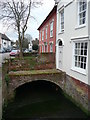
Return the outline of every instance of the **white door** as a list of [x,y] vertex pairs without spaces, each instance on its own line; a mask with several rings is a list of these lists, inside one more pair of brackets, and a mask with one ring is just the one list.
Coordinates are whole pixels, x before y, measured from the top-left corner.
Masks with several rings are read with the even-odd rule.
[[60,41],[58,47],[58,67],[61,71],[62,70],[63,60],[63,46],[60,42],[62,41]]

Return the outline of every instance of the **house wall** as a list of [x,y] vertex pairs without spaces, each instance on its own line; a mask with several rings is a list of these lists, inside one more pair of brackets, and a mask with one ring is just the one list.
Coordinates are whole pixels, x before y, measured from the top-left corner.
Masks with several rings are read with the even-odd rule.
[[[67,2],[63,2],[65,0],[62,0],[62,3],[61,0],[59,3],[57,9],[57,39],[56,44],[57,48],[56,59],[56,66],[58,69],[58,46],[57,42],[58,44],[58,39],[60,39],[64,42],[63,51],[63,55],[62,62],[63,60],[62,67],[62,71],[65,71],[68,75],[73,77],[87,84],[88,84],[88,64],[87,67],[86,74],[83,74],[74,70],[73,67],[73,40],[71,39],[76,38],[80,38],[76,40],[80,40],[81,37],[85,38],[81,40],[88,40],[88,11],[87,9],[86,22],[86,26],[82,27],[83,28],[78,28],[77,21],[77,2],[72,0],[67,0]],[[64,5],[64,33],[60,33],[59,30],[59,12],[60,8]]]
[[[90,19],[90,12],[89,14],[90,10],[90,2],[89,0],[88,7],[88,28],[89,40],[89,49],[88,53],[90,53],[90,21],[89,23]],[[90,86],[90,73],[89,75],[90,71],[90,54],[88,54],[88,81]],[[89,90],[90,92],[90,89]]]
[[0,34],[0,49],[3,49],[3,42]]
[[[42,45],[44,46],[44,51],[43,52],[45,52],[45,48],[44,44],[46,41],[47,45],[47,52],[50,52],[50,42],[53,43],[53,53],[55,53],[56,37],[56,10],[54,10],[48,17],[46,21],[45,20],[39,30],[39,53],[42,53]],[[50,37],[50,24],[53,20],[53,37]],[[44,40],[42,40],[42,32],[44,29]],[[47,40],[46,37],[46,26],[47,28]],[[41,41],[40,38],[40,31],[41,33]]]
[[29,50],[33,51],[32,50],[32,42],[30,40],[30,43],[28,45]]
[[3,39],[2,42],[2,44],[3,48],[7,48],[11,46],[11,41],[8,41]]
[[0,50],[1,48],[1,41],[2,43],[1,39],[1,35],[0,38]]

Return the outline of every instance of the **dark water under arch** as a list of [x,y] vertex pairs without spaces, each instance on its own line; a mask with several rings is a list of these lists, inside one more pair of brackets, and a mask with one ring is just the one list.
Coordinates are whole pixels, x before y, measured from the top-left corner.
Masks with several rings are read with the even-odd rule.
[[68,119],[66,118],[74,119],[87,120],[87,118],[86,114],[77,107],[69,100],[63,95],[63,91],[58,86],[53,83],[47,81],[41,80],[43,81],[40,80],[25,84],[21,86],[16,89],[16,95],[14,101],[11,103],[9,103],[3,114],[3,118],[6,120],[18,120],[20,119],[25,120],[30,119],[34,120],[38,119],[39,120],[44,119],[48,120],[49,118],[60,119]]

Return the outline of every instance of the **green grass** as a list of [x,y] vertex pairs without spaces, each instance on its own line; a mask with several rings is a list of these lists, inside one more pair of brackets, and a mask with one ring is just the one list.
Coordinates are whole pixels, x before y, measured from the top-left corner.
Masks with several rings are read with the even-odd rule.
[[20,67],[20,64],[17,63],[20,63],[20,58],[17,58],[11,59],[11,71],[15,71],[26,70],[42,69],[45,69],[49,67],[50,68],[51,68],[52,64],[55,64],[50,62],[52,61],[48,61],[50,60],[45,56],[44,55],[40,56],[26,56],[22,58],[22,63]]
[[[23,57],[22,61],[24,62],[24,66],[26,63],[26,67],[25,65],[23,69],[23,63],[22,66],[23,70],[25,67],[29,69],[34,69],[34,68],[37,64],[36,59],[37,58],[33,56],[29,56],[27,57]],[[15,65],[18,61],[19,60],[21,59],[18,58],[14,58],[12,61],[13,64],[15,61]]]

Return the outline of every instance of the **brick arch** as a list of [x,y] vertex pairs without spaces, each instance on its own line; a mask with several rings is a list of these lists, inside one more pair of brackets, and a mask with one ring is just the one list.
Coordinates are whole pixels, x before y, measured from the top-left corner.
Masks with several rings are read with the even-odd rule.
[[63,91],[65,84],[65,80],[66,82],[65,78],[66,80],[65,73],[61,72],[57,72],[59,73],[48,74],[44,74],[32,75],[12,75],[14,76],[10,75],[10,81],[8,89],[8,94],[10,99],[10,96],[12,98],[16,89],[21,86],[27,83],[29,83],[33,81],[44,80],[44,81],[48,81],[55,84],[61,88]]
[[17,88],[18,90],[18,88],[24,86],[22,85],[28,84],[33,82],[42,81],[49,82],[51,84],[55,85],[61,89],[62,90],[61,86],[57,83],[53,81],[47,79],[43,79],[39,80],[41,79],[35,79],[37,80],[32,80],[28,82],[23,83],[17,86],[14,90],[15,92]]

